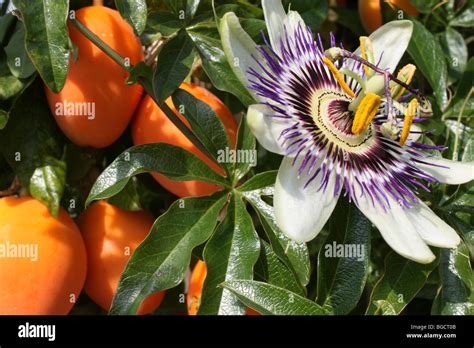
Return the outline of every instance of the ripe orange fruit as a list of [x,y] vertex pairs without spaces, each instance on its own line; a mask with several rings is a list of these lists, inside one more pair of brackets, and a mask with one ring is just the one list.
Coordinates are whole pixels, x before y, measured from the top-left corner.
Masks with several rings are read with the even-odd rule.
[[[141,103],[139,107],[132,123],[132,131],[133,141],[135,145],[148,143],[161,142],[175,145],[183,148],[191,152],[196,155],[218,173],[224,174],[224,170],[215,164],[190,142],[167,117],[154,102],[151,97],[146,96]],[[214,95],[206,89],[194,84],[183,83],[180,87],[198,99],[208,104],[216,113],[220,118],[227,131],[232,148],[235,146],[237,129],[237,123],[229,109]],[[196,196],[203,196],[211,194],[221,189],[220,186],[199,181],[192,181],[180,182],[169,179],[157,173],[152,173],[153,177],[166,189],[179,197]],[[166,100],[167,105],[178,115],[185,124],[189,125],[183,116],[178,113],[172,102],[171,97]]]
[[[196,264],[192,272],[189,285],[187,295],[188,315],[197,315],[201,299],[204,282],[207,274],[207,269],[204,261],[199,260]],[[250,308],[246,308],[246,315],[259,315],[261,314]]]
[[78,228],[64,209],[60,209],[58,218],[54,218],[49,212],[46,206],[31,197],[11,197],[0,198],[0,315],[67,315],[79,296],[85,280],[87,264],[85,247]]
[[[137,246],[141,243],[148,234],[154,222],[154,218],[148,213],[144,211],[125,211],[104,201],[98,201],[86,209],[79,219],[79,227],[83,236],[87,252],[88,271],[84,289],[88,296],[103,309],[108,311],[111,306],[113,297],[117,289],[120,277]],[[138,309],[138,314],[145,314],[153,312],[160,304],[164,296],[164,292],[158,292],[146,298]]]
[[[117,140],[126,128],[141,97],[142,87],[138,85],[126,85],[125,82],[129,74],[77,30],[73,25],[69,24],[69,36],[78,49],[78,58],[76,62],[71,56],[69,70],[64,88],[57,94],[45,88],[49,105],[59,126],[71,141],[80,146],[90,146],[96,148],[103,148]],[[83,7],[75,12],[76,18],[119,54],[129,60],[131,64],[136,64],[143,59],[142,47],[131,26],[120,16],[119,12],[103,6]]]
[[[383,24],[383,21],[381,9],[381,0],[359,0],[358,4],[359,12],[360,17],[365,30],[369,33],[373,32]],[[418,14],[417,10],[410,2],[410,0],[389,0],[394,7],[402,10],[411,16],[417,16]]]

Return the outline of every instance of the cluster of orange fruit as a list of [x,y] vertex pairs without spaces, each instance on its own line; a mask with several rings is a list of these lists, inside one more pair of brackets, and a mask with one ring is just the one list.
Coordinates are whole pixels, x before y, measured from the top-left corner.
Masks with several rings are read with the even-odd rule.
[[[104,201],[94,203],[80,216],[77,225],[62,207],[58,218],[54,218],[43,204],[31,197],[9,197],[0,198],[0,314],[65,314],[69,313],[82,290],[96,303],[105,310],[109,310],[121,275],[131,255],[149,232],[154,220],[150,213],[125,211]],[[67,137],[76,145],[103,148],[113,144],[131,123],[134,144],[162,142],[182,147],[196,155],[219,173],[224,174],[222,170],[196,148],[173,124],[149,96],[143,96],[142,86],[125,84],[128,74],[85,37],[74,26],[69,26],[70,37],[78,49],[77,62],[72,57],[65,86],[57,95],[45,87],[45,91],[50,107],[59,126]],[[76,11],[76,18],[133,65],[143,60],[143,51],[140,43],[129,24],[125,22],[117,11],[101,6],[90,6]],[[232,114],[222,102],[205,88],[192,84],[184,83],[180,86],[198,99],[206,103],[217,113],[227,130],[231,143],[235,144],[237,124]],[[164,187],[179,197],[208,195],[220,189],[218,186],[196,181],[175,182],[155,172],[154,178]],[[84,114],[66,115],[57,113],[59,105],[79,105],[93,103],[94,117]],[[139,314],[151,313],[159,307],[165,292],[159,292],[145,299],[138,310]],[[186,123],[184,117],[179,114],[169,98],[165,103]],[[37,255],[33,259],[27,255],[29,247],[36,248]]]

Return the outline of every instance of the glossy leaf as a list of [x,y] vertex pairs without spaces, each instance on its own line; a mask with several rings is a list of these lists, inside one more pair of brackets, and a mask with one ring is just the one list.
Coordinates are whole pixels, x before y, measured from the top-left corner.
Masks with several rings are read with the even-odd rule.
[[274,186],[278,172],[279,171],[273,170],[275,171],[269,171],[257,174],[253,176],[237,189],[241,192],[247,192],[254,191],[267,188],[268,187]]
[[204,70],[215,87],[220,90],[234,94],[246,107],[256,102],[251,95],[234,74],[228,62],[222,47],[220,40],[209,35],[208,31],[212,31],[218,35],[217,29],[214,22],[202,23],[187,29],[189,35],[195,44],[201,58]]
[[168,211],[159,217],[156,221],[147,237],[134,252],[122,276],[112,304],[110,314],[131,314],[135,313],[143,299],[149,295],[158,291],[173,288],[182,282],[190,262],[192,250],[197,246],[205,242],[211,234],[216,224],[218,215],[227,197],[220,192],[209,197],[197,197],[181,199],[172,204]]
[[193,132],[206,148],[216,161],[224,167],[230,170],[233,164],[227,162],[222,154],[230,150],[230,145],[228,136],[223,124],[212,108],[204,102],[196,98],[185,90],[178,89],[173,95],[173,103],[175,106],[189,123]]
[[143,209],[140,202],[140,198],[137,186],[138,186],[137,179],[136,177],[132,177],[125,187],[118,193],[107,200],[110,203],[124,210],[129,211],[138,211]]
[[68,0],[50,0],[36,1],[32,2],[28,0],[14,0],[13,2],[22,15],[26,31],[26,37],[25,44],[30,58],[44,81],[53,92],[58,93],[63,88],[68,70],[69,64],[69,39],[66,24],[68,13]]
[[[383,275],[373,290],[370,299],[369,306],[367,310],[367,314],[399,314],[422,288],[425,284],[428,277],[438,264],[438,258],[430,264],[420,264],[409,260],[399,255],[392,251],[387,256],[385,260],[385,270]],[[383,307],[377,307],[378,301],[385,301]],[[384,312],[387,308],[391,308],[388,312]],[[386,307],[389,303],[390,307]]]
[[53,216],[58,216],[60,203],[64,192],[66,181],[66,163],[53,157],[45,157],[42,162],[34,171],[30,179],[29,190],[31,195],[46,205]]
[[158,102],[162,102],[176,90],[190,72],[194,60],[195,54],[193,43],[185,31],[181,31],[178,35],[165,44],[158,57],[158,63],[153,78],[153,90],[155,97]]
[[147,172],[158,172],[173,180],[180,181],[199,180],[222,185],[226,185],[225,179],[219,175],[193,154],[179,147],[173,145],[162,143],[155,143],[151,144],[138,145],[130,148],[117,157],[101,174],[96,181],[90,192],[85,205],[89,205],[92,201],[111,197],[121,191],[126,185],[132,176]]
[[184,23],[176,14],[170,12],[162,11],[154,11],[156,12],[151,12],[148,16],[146,31],[148,33],[159,33],[164,36],[170,36],[178,32],[183,27]]
[[116,6],[121,15],[132,27],[134,31],[137,36],[141,34],[144,30],[146,25],[147,17],[147,6],[145,0],[115,0]]
[[451,26],[472,28],[474,25],[474,9],[471,2],[468,2],[466,7],[464,11],[463,11],[457,16],[452,20],[451,19],[450,23]]
[[256,140],[249,128],[246,121],[246,117],[242,117],[241,120],[238,131],[236,148],[238,152],[239,156],[236,156],[234,171],[235,181],[240,180],[251,168],[256,166],[257,162]]
[[265,315],[320,315],[327,314],[324,309],[314,302],[285,289],[269,284],[261,282],[248,280],[236,280],[234,281],[227,281],[221,285],[237,296],[239,300],[243,302],[246,306],[250,307]]
[[301,285],[294,274],[277,256],[271,248],[271,246],[265,241],[261,240],[261,249],[260,256],[255,267],[255,274],[268,283],[291,291],[301,296],[306,297],[305,290]]
[[428,81],[434,92],[439,106],[443,110],[447,103],[447,68],[442,49],[440,45],[432,33],[427,30],[420,22],[413,20],[413,34],[410,43],[408,47],[408,51],[417,66]]
[[264,202],[261,198],[262,195],[273,195],[273,188],[269,187],[264,189],[244,192],[244,196],[251,204],[257,213],[260,221],[269,240],[273,250],[277,255],[290,269],[294,271],[302,286],[307,286],[311,270],[308,249],[306,243],[297,243],[286,236],[279,228],[276,223],[273,207]]
[[441,287],[435,300],[433,305],[432,314],[445,315],[474,315],[474,282],[472,268],[470,263],[469,250],[463,242],[455,249],[442,249],[440,259],[439,272],[441,283]]
[[219,286],[222,282],[240,279],[253,280],[253,268],[259,256],[260,246],[259,238],[254,228],[251,217],[248,213],[245,205],[238,193],[234,193],[231,197],[226,216],[219,225],[206,245],[203,254],[207,269],[207,275],[203,286],[201,302],[198,314],[203,315],[245,315],[245,308],[231,292]]
[[318,295],[317,302],[322,305],[329,311],[338,314],[349,314],[359,301],[363,291],[369,271],[369,264],[371,243],[370,238],[371,223],[354,205],[349,203],[344,199],[340,199],[338,205],[329,222],[330,233],[318,255],[317,290]]
[[21,94],[11,110],[9,120],[6,126],[0,133],[0,150],[26,189],[30,189],[33,196],[46,204],[51,209],[52,215],[56,214],[65,184],[65,164],[58,160],[62,154],[62,144],[60,131],[51,115],[40,83],[35,83]]
[[456,81],[460,78],[466,67],[468,55],[467,47],[464,41],[463,37],[459,32],[449,26],[444,33],[440,34],[439,39],[442,48],[446,56],[449,77],[450,81]]
[[27,54],[25,46],[25,30],[23,25],[19,21],[16,26],[16,29],[11,38],[8,44],[5,48],[5,51],[7,59],[7,64],[10,70],[15,77],[22,79],[27,78],[33,74],[36,70],[30,59]]

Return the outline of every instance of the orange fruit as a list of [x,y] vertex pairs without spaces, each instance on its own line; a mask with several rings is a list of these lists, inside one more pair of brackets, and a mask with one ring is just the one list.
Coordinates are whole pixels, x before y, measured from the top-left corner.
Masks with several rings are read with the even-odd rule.
[[[125,211],[105,201],[98,201],[87,208],[79,219],[79,227],[83,236],[87,252],[88,271],[84,289],[88,296],[103,309],[108,311],[111,306],[113,297],[117,289],[121,275],[135,249],[147,236],[154,222],[154,218],[148,213],[144,211]],[[159,292],[149,296],[143,301],[138,310],[137,314],[148,314],[158,308],[164,296],[164,292]]]
[[[189,285],[187,295],[188,315],[197,315],[201,299],[204,282],[207,274],[207,269],[204,261],[199,260],[196,264],[192,272]],[[261,314],[250,308],[246,308],[246,315],[259,315]]]
[[[141,98],[142,90],[141,85],[126,85],[125,82],[129,74],[77,30],[73,25],[69,24],[69,34],[72,41],[78,48],[78,58],[75,63],[71,53],[70,66],[65,86],[57,95],[46,87],[45,90],[49,105],[59,126],[71,141],[80,146],[88,146],[96,148],[103,148],[117,140],[126,128]],[[135,36],[132,28],[120,15],[117,11],[101,6],[83,7],[75,12],[76,18],[119,54],[129,60],[131,64],[135,64],[144,59],[140,40]]]
[[46,206],[32,197],[9,197],[0,198],[0,315],[67,315],[79,296],[85,280],[87,264],[84,244],[79,229],[64,209],[60,209],[58,218],[54,218],[49,212]]
[[[214,163],[192,144],[167,117],[154,102],[151,97],[146,96],[142,101],[132,122],[132,131],[133,141],[135,145],[148,143],[161,142],[175,145],[183,148],[191,152],[196,155],[218,173],[224,174],[224,170]],[[180,88],[191,94],[196,98],[208,104],[218,115],[227,131],[232,148],[235,146],[237,129],[237,123],[229,109],[214,95],[206,89],[194,84],[183,83]],[[180,182],[169,179],[158,173],[152,173],[153,177],[166,189],[179,197],[196,196],[203,196],[211,194],[223,188],[219,186],[199,181],[190,181]],[[167,105],[178,115],[185,124],[190,126],[183,116],[179,114],[174,106],[170,97],[166,101]]]
[[[358,4],[359,12],[360,17],[365,30],[369,33],[373,32],[383,24],[383,21],[381,9],[381,0],[359,0]],[[417,10],[410,2],[410,0],[390,0],[390,1],[394,8],[397,8],[402,10],[411,16],[417,16],[418,14]]]

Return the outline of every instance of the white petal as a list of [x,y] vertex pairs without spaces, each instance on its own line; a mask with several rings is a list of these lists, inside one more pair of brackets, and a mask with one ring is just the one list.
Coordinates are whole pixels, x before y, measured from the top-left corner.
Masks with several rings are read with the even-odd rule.
[[462,184],[474,180],[474,162],[464,162],[452,161],[447,159],[431,157],[426,159],[425,158],[425,162],[429,162],[437,166],[421,164],[416,163],[415,165],[422,169],[424,171],[430,174],[441,182],[449,184]]
[[335,207],[340,193],[334,196],[334,188],[336,180],[336,176],[332,173],[326,190],[318,190],[321,180],[321,174],[304,189],[304,186],[308,178],[305,174],[298,178],[297,173],[299,166],[299,161],[292,167],[292,159],[287,157],[282,161],[275,184],[274,204],[276,220],[278,225],[287,236],[299,243],[310,241],[317,236],[327,221]]
[[262,0],[262,7],[269,37],[271,45],[275,52],[280,53],[279,45],[281,36],[282,36],[284,23],[287,16],[283,7],[281,0]]
[[270,107],[262,104],[256,104],[249,106],[247,113],[247,122],[250,129],[262,146],[269,151],[279,154],[284,155],[285,153],[284,149],[279,144],[278,139],[281,133],[288,125],[283,123],[279,123],[275,118],[270,116],[274,113]]
[[[263,64],[264,61],[257,49],[257,45],[245,31],[241,26],[237,16],[232,12],[228,12],[222,17],[220,24],[220,32],[223,48],[229,63],[232,69],[241,82],[247,87],[250,85],[247,77],[247,72],[252,68],[259,74],[263,73],[262,69],[255,59],[256,59]],[[251,90],[248,91],[256,98],[256,94]]]
[[435,255],[431,251],[420,236],[408,217],[403,208],[391,197],[387,196],[390,203],[390,207],[387,212],[377,205],[374,207],[369,197],[360,195],[360,188],[356,185],[355,189],[357,200],[357,206],[362,212],[378,229],[384,239],[391,248],[399,254],[411,260],[421,263],[430,263],[435,259]]
[[[413,23],[408,20],[394,20],[380,27],[369,36],[372,42],[374,53],[375,65],[380,61],[379,68],[386,69],[393,73],[406,50],[410,41],[413,29]],[[361,54],[359,47],[354,53],[360,56]]]
[[425,204],[420,201],[415,207],[405,210],[410,220],[421,237],[427,244],[438,247],[445,248],[454,248],[460,243],[460,238],[453,228],[452,228],[441,219]]

